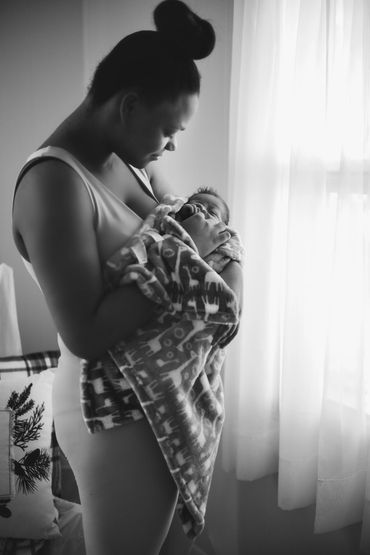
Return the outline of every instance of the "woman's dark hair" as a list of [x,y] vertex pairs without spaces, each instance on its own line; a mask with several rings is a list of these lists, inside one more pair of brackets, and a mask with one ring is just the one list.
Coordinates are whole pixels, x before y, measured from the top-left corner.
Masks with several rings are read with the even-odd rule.
[[154,21],[157,31],[140,31],[131,34],[122,39],[98,65],[89,88],[89,94],[94,105],[100,105],[124,88],[134,88],[149,103],[155,103],[164,100],[176,100],[180,94],[199,94],[200,86],[200,74],[193,60],[202,59],[212,52],[215,42],[215,33],[211,24],[198,16],[185,4],[179,0],[164,0],[154,10]]

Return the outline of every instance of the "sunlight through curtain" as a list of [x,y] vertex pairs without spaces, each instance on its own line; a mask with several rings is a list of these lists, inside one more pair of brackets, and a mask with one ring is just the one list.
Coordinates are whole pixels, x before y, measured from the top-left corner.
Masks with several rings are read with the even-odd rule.
[[227,416],[223,439],[224,466],[242,480],[252,480],[279,472],[279,506],[284,509],[300,508],[316,503],[315,532],[334,530],[362,520],[362,548],[370,550],[370,475],[369,452],[370,386],[370,277],[369,273],[370,233],[370,3],[366,0],[235,0],[231,102],[230,201],[233,225],[240,231],[246,248],[244,313],[240,333],[228,353],[225,386]]

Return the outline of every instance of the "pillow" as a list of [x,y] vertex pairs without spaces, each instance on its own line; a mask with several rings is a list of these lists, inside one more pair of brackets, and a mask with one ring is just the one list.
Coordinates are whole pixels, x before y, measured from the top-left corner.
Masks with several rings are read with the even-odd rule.
[[47,370],[27,377],[19,373],[15,378],[13,372],[1,373],[0,392],[0,409],[11,408],[13,412],[13,456],[12,471],[14,475],[15,487],[14,496],[6,505],[11,514],[4,517],[0,515],[0,537],[6,538],[46,539],[60,536],[60,532],[56,522],[58,514],[54,506],[51,485],[51,451],[50,447],[52,428],[52,384],[54,375],[52,370]]
[[11,377],[37,374],[47,369],[56,367],[58,363],[58,359],[60,355],[60,352],[56,350],[51,350],[47,351],[43,351],[31,353],[23,355],[0,357],[0,379],[6,379]]
[[[48,350],[21,355],[0,357],[0,379],[12,379],[17,376],[24,377],[39,373],[47,369],[56,368],[60,354],[59,350]],[[51,438],[52,460],[52,493],[59,498],[62,494],[62,473],[61,452],[55,434],[53,425]]]

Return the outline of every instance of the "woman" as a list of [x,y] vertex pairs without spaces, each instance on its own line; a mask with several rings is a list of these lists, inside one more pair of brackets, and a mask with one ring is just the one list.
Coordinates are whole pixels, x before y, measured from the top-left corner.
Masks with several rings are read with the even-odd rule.
[[[137,230],[141,221],[154,207],[161,195],[155,175],[149,176],[145,168],[165,152],[175,150],[177,132],[184,130],[197,108],[200,78],[194,60],[207,56],[214,47],[214,33],[210,24],[199,18],[184,4],[176,0],[165,0],[155,9],[154,16],[157,31],[141,31],[123,38],[98,66],[86,97],[76,110],[51,134],[30,158],[19,176],[14,201],[13,225],[16,245],[28,269],[40,285],[57,328],[61,355],[55,378],[53,400],[54,418],[58,440],[74,471],[81,499],[85,540],[88,555],[181,553],[181,547],[171,547],[177,520],[171,527],[177,496],[177,491],[151,430],[132,394],[128,391],[126,413],[122,426],[90,435],[83,422],[80,405],[80,359],[95,359],[124,336],[128,336],[154,316],[154,306],[131,284],[108,293],[105,289],[102,274],[102,263]],[[203,257],[229,238],[224,226],[198,214],[187,220],[186,225]],[[237,291],[241,279],[237,266],[228,270],[230,283]]]

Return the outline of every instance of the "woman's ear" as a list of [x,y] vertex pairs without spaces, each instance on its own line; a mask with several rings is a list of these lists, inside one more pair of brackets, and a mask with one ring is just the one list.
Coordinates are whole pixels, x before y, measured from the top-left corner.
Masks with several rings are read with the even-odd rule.
[[133,91],[128,91],[130,92],[125,92],[121,95],[119,107],[120,119],[122,123],[126,122],[128,117],[129,119],[137,107],[140,100],[137,93]]

